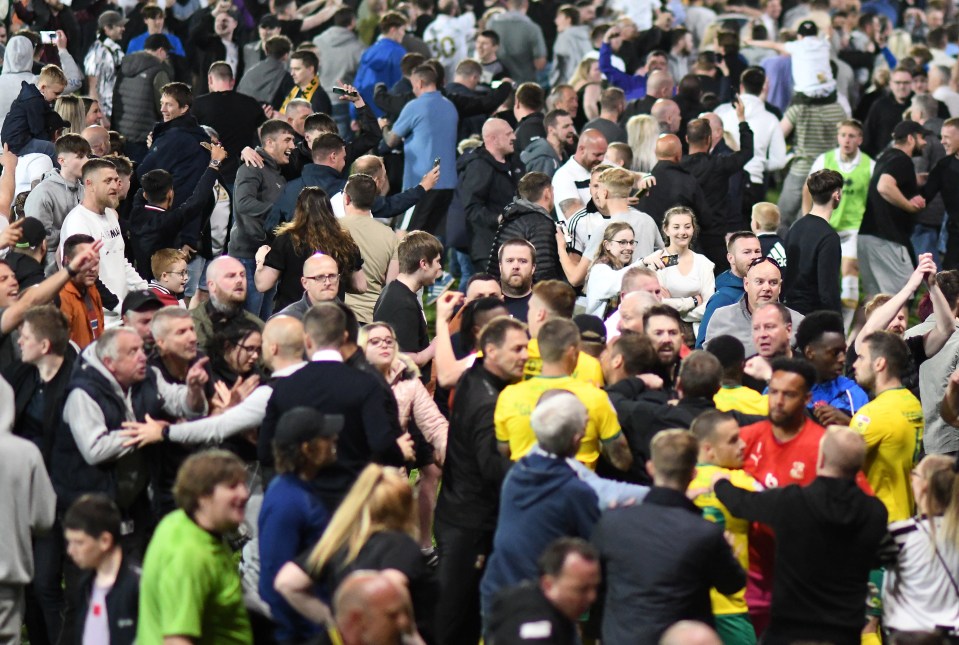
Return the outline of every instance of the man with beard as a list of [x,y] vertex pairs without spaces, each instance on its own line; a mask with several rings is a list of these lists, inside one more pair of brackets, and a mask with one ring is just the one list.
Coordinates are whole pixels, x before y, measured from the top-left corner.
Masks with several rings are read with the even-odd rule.
[[568,158],[567,148],[575,143],[576,132],[571,115],[564,110],[555,109],[547,113],[543,122],[546,129],[546,136],[535,139],[520,153],[520,158],[525,165],[527,172],[541,172],[552,178],[558,168],[566,162]]
[[787,257],[783,300],[805,315],[818,310],[842,311],[841,297],[837,277],[840,273],[841,257],[841,244],[839,235],[829,224],[832,213],[839,205],[845,180],[841,174],[834,170],[824,169],[811,174],[806,182],[812,201],[812,206],[808,214],[795,222],[786,236],[785,245]]
[[681,359],[680,351],[683,346],[682,319],[677,311],[667,305],[660,304],[649,308],[643,316],[644,331],[653,344],[659,359],[659,367],[658,374],[664,381],[664,389],[670,392],[674,387]]
[[726,258],[730,268],[715,278],[716,291],[707,302],[701,322],[696,344],[696,348],[702,348],[705,340],[709,322],[714,312],[720,308],[736,303],[744,294],[744,278],[753,260],[763,256],[761,244],[756,234],[750,231],[741,231],[730,234],[726,242],[727,252]]
[[844,375],[846,355],[846,344],[843,321],[839,313],[827,311],[818,311],[807,316],[798,327],[796,338],[797,350],[816,368],[817,382],[813,389],[809,408],[814,417],[823,425],[848,425],[852,415],[869,402],[869,397],[857,383]]
[[536,268],[536,261],[535,248],[529,241],[520,239],[512,239],[503,243],[498,252],[500,280],[504,303],[511,316],[523,322],[527,322],[529,304],[532,294],[533,275]]
[[[147,288],[147,283],[136,271],[126,258],[125,247],[116,209],[120,200],[120,178],[115,165],[107,159],[92,159],[84,165],[81,177],[84,187],[84,196],[82,202],[67,214],[60,232],[61,245],[58,251],[58,258],[63,256],[63,242],[74,235],[81,234],[89,235],[95,240],[102,240],[103,244],[100,250],[100,276],[103,284],[121,303],[130,290]],[[111,312],[115,317],[118,312]]]
[[244,265],[235,258],[226,255],[215,259],[207,267],[207,286],[210,296],[208,301],[191,311],[198,342],[204,348],[214,335],[215,327],[221,325],[238,316],[243,316],[262,328],[263,322],[243,308],[247,292],[247,277]]
[[582,131],[575,154],[553,174],[553,182],[555,208],[557,216],[568,220],[578,211],[584,208],[590,197],[590,178],[591,170],[603,161],[609,144],[599,130],[590,129]]
[[869,187],[866,210],[862,219],[857,247],[864,293],[869,297],[882,293],[895,293],[908,281],[915,265],[911,237],[914,225],[914,215],[925,207],[925,200],[919,193],[912,157],[922,153],[928,131],[914,121],[903,121],[893,129],[893,145],[879,157]]
[[[716,309],[712,317],[703,343],[707,349],[710,340],[721,335],[731,335],[742,342],[747,356],[756,355],[757,349],[752,338],[752,316],[761,304],[768,302],[778,302],[782,284],[782,274],[778,263],[768,257],[760,257],[754,259],[748,266],[743,282],[745,293],[737,303]],[[789,308],[791,321],[795,328],[803,319],[803,315]]]
[[494,412],[499,394],[506,386],[521,381],[527,356],[528,339],[525,326],[512,318],[500,317],[490,322],[483,330],[478,345],[484,356],[460,378],[451,412],[449,440],[443,471],[443,479],[435,514],[435,529],[440,556],[438,578],[442,593],[437,611],[436,637],[439,643],[466,643],[478,640],[480,633],[479,588],[485,561],[491,552],[501,485],[510,466],[510,461],[492,448],[495,444]]

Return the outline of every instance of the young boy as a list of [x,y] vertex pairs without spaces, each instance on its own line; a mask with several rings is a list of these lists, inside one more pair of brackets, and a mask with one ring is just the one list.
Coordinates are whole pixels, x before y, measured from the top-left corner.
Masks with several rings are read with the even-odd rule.
[[780,224],[780,211],[775,204],[767,202],[758,202],[752,208],[751,229],[759,239],[763,255],[771,258],[777,262],[784,269],[786,265],[786,254],[782,239],[777,232]]
[[76,621],[73,632],[80,636],[78,643],[110,643],[114,645],[126,645],[134,642],[137,628],[139,589],[139,573],[125,559],[119,542],[121,531],[121,517],[117,506],[103,494],[87,494],[77,499],[66,512],[63,522],[68,553],[75,563],[85,574],[80,581],[74,601]]
[[164,306],[186,306],[181,298],[189,278],[189,274],[187,270],[187,255],[181,250],[168,248],[157,251],[151,256],[151,267],[154,279],[149,282],[149,289],[157,296]]
[[19,96],[13,102],[0,131],[0,137],[12,152],[20,156],[32,153],[40,153],[48,155],[56,164],[56,150],[52,140],[57,130],[61,129],[63,121],[53,109],[52,104],[66,88],[67,80],[62,70],[57,65],[46,65],[41,71],[35,84],[23,82]]
[[747,45],[772,49],[780,53],[791,57],[791,66],[794,85],[792,104],[821,105],[837,102],[836,84],[830,64],[830,46],[828,41],[819,37],[817,24],[810,20],[804,20],[798,27],[796,41],[781,43],[774,41],[746,41]]

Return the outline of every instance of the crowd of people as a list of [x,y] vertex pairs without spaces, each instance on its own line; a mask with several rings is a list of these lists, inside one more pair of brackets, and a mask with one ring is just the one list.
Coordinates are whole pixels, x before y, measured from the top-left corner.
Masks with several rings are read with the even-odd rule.
[[959,644],[959,6],[948,0],[485,0],[139,1],[21,0],[0,25],[0,491],[0,643],[173,644],[507,645],[511,643],[721,645]]

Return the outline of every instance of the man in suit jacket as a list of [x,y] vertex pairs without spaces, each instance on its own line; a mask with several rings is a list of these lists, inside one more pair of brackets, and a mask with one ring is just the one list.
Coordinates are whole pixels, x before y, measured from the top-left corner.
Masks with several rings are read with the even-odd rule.
[[[694,474],[699,442],[687,430],[665,430],[652,440],[652,460],[648,466],[654,485],[642,504],[609,510],[603,513],[592,535],[592,542],[599,550],[607,586],[606,605],[602,625],[603,645],[654,645],[669,626],[680,620],[695,620],[714,625],[709,592],[713,586],[721,593],[729,594],[744,588],[746,576],[723,537],[723,528],[702,518],[700,510],[686,497],[685,492]],[[623,540],[624,535],[632,535],[632,540]]]
[[657,162],[651,171],[656,180],[656,185],[649,189],[648,193],[639,200],[636,209],[648,214],[653,218],[657,225],[661,227],[666,210],[674,206],[686,206],[692,209],[701,222],[711,212],[708,206],[702,189],[695,177],[679,165],[682,154],[682,146],[679,138],[671,133],[660,136],[656,143],[656,152]]
[[284,412],[298,406],[314,407],[318,412],[344,415],[344,426],[339,435],[336,461],[316,477],[315,484],[319,494],[332,512],[346,494],[361,470],[371,462],[400,466],[413,457],[412,440],[407,433],[402,436],[394,403],[391,407],[390,394],[370,375],[345,365],[339,350],[347,338],[346,317],[336,303],[324,302],[314,306],[303,318],[306,352],[311,358],[311,362],[284,380],[283,387],[274,389],[269,401],[258,439],[258,458],[267,469],[273,466],[272,442],[278,421]]

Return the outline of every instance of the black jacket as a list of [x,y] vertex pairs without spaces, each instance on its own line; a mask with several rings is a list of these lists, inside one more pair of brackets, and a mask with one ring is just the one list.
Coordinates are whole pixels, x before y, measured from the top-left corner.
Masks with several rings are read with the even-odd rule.
[[323,361],[310,363],[284,379],[282,388],[275,388],[268,403],[258,440],[258,454],[261,464],[267,467],[273,467],[272,443],[278,422],[283,413],[297,406],[309,406],[321,413],[344,415],[344,426],[339,435],[336,462],[322,471],[315,481],[317,491],[329,509],[334,509],[346,494],[356,478],[365,466],[372,462],[398,466],[404,465],[404,459],[396,442],[401,433],[395,403],[390,395],[374,377],[338,362]]
[[522,169],[517,155],[512,156],[503,163],[496,161],[482,145],[469,153],[463,155],[457,162],[459,181],[458,189],[465,213],[470,240],[470,256],[476,266],[486,266],[501,214],[505,207],[512,201],[518,182],[522,175]]
[[738,173],[742,173],[744,165],[753,157],[754,143],[753,132],[744,120],[739,126],[741,144],[739,152],[724,156],[706,153],[689,154],[680,161],[680,166],[691,174],[698,182],[702,190],[706,203],[712,207],[708,212],[696,212],[701,234],[719,235],[740,230],[742,226],[742,216],[736,212],[734,220],[726,208],[728,199],[731,177]]
[[606,478],[624,480],[629,482],[647,485],[651,484],[651,479],[645,468],[649,456],[648,443],[648,423],[655,411],[668,400],[668,396],[665,392],[648,389],[642,380],[634,376],[622,380],[606,388],[607,394],[616,411],[623,432],[634,458],[633,464],[625,474],[608,463],[602,455],[597,464],[597,473]]
[[715,587],[720,593],[729,594],[744,588],[746,576],[723,536],[723,528],[703,518],[700,510],[682,492],[654,486],[640,504],[604,512],[590,539],[599,550],[606,587],[606,602],[602,624],[603,645],[655,645],[667,627],[680,620],[696,620],[710,625],[714,624],[709,588]]
[[754,493],[736,487],[727,481],[718,481],[715,487],[716,496],[734,516],[768,525],[775,533],[775,571],[770,626],[766,634],[774,645],[798,640],[827,641],[842,645],[858,643],[863,621],[863,600],[870,570],[879,566],[879,546],[887,531],[887,510],[881,501],[864,493],[853,480],[819,476],[805,488],[795,485]]
[[467,370],[458,382],[451,412],[446,459],[443,466],[443,481],[436,508],[436,521],[463,528],[483,530],[491,533],[496,527],[501,485],[511,465],[510,461],[498,452],[495,435],[494,412],[499,393],[508,385],[483,367],[481,359],[474,366]]
[[656,185],[649,189],[648,193],[642,197],[635,208],[648,214],[653,218],[657,225],[661,227],[666,210],[674,206],[688,206],[700,218],[702,214],[710,212],[704,193],[700,184],[691,173],[672,161],[659,160],[652,170],[652,174],[656,179]]
[[196,97],[191,111],[200,123],[212,127],[220,137],[220,141],[228,154],[221,167],[221,173],[226,183],[233,185],[242,149],[248,147],[255,148],[259,143],[257,129],[265,121],[266,117],[260,104],[253,97],[232,90],[213,92]]
[[[456,109],[460,119],[482,115],[489,116],[506,101],[513,89],[513,85],[509,83],[502,83],[499,87],[489,93],[476,96],[467,95],[448,91],[444,87],[441,91],[445,97],[451,101]],[[395,121],[403,107],[415,98],[413,91],[397,93],[392,92],[382,83],[377,83],[374,89],[374,104],[385,112],[390,121]],[[403,83],[404,79],[396,84]]]
[[862,150],[874,159],[878,158],[879,154],[892,143],[891,135],[895,125],[901,121],[903,112],[910,104],[911,96],[903,103],[899,103],[891,93],[879,98],[873,103],[863,124],[864,128]]
[[[207,93],[209,89],[208,82],[208,71],[213,62],[226,60],[226,47],[220,37],[215,32],[215,21],[210,6],[197,11],[193,18],[188,40],[192,50],[192,54],[189,58],[192,65],[192,89],[195,96]],[[233,33],[233,41],[238,50],[238,57],[237,68],[234,72],[234,78],[242,78],[244,68],[243,43],[238,42],[239,26]]]
[[[139,591],[141,571],[124,558],[113,585],[106,595],[106,609],[111,645],[130,645],[135,642],[137,628]],[[76,623],[73,630],[75,645],[82,645],[85,621],[96,575],[95,571],[83,572],[79,585],[76,589],[74,600]]]
[[516,140],[515,138],[514,150],[524,151],[534,139],[547,137],[544,122],[545,115],[541,112],[534,112],[522,118],[515,129]]
[[513,202],[507,205],[502,215],[502,220],[496,232],[489,256],[487,272],[499,279],[500,275],[498,256],[499,248],[506,242],[513,239],[524,239],[532,243],[536,251],[535,262],[536,266],[533,278],[534,282],[551,279],[565,280],[565,275],[559,260],[556,233],[557,229],[555,221],[544,209],[532,203],[517,197]]
[[[208,205],[213,187],[219,175],[218,171],[208,167],[202,174],[196,183],[192,195],[178,206],[168,210],[159,209],[146,203],[142,190],[136,194],[130,217],[129,230],[137,271],[145,280],[154,279],[151,266],[151,256],[158,250],[168,248],[177,248],[178,236],[185,227],[199,231],[208,212],[204,212],[204,207]],[[198,249],[199,243],[190,246]]]
[[192,114],[188,113],[169,121],[158,123],[154,128],[152,146],[143,161],[136,169],[138,179],[152,169],[162,169],[167,171],[173,176],[174,188],[174,198],[173,207],[178,207],[190,197],[210,160],[209,153],[200,146],[200,142],[209,142],[209,138]]
[[580,641],[576,624],[567,617],[545,597],[537,581],[527,581],[515,587],[505,589],[494,598],[489,618],[489,628],[485,642],[491,645],[519,645],[532,642],[525,633],[529,624],[534,623],[542,629],[548,624],[548,638],[535,639],[540,642],[547,642],[553,645],[577,645]]
[[25,289],[38,284],[46,278],[43,265],[24,253],[10,252],[4,259],[6,263],[13,272],[17,280],[21,292]]

